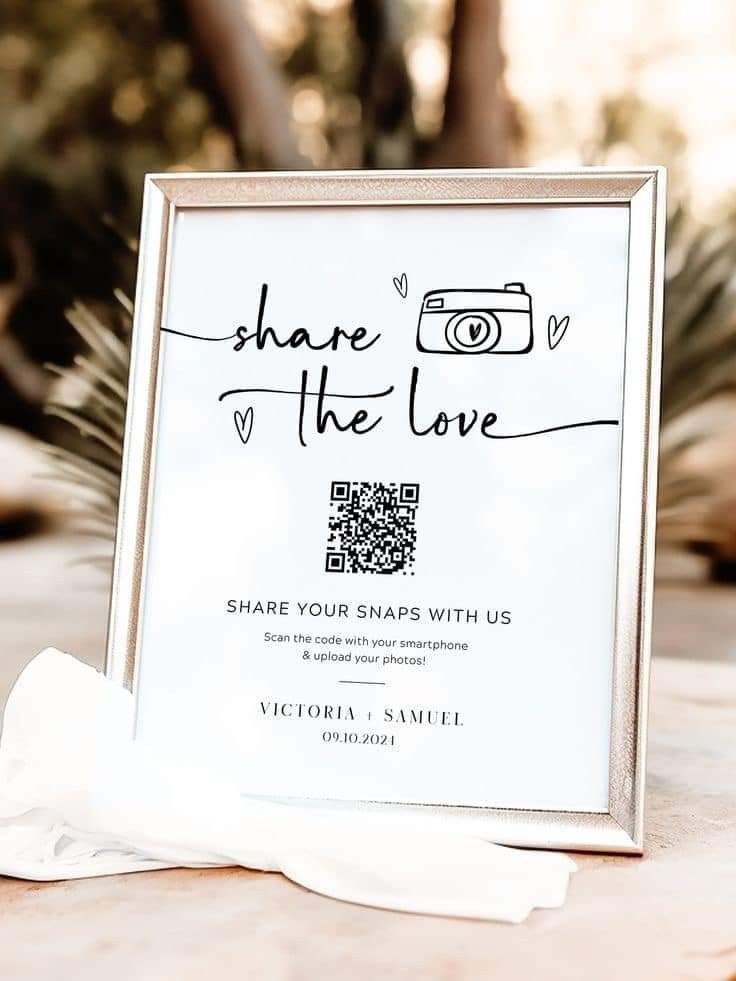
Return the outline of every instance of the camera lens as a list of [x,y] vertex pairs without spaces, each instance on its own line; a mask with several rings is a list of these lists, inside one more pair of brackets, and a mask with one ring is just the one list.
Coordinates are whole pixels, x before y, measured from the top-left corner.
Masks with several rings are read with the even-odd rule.
[[454,315],[448,322],[446,330],[446,339],[449,346],[456,351],[466,353],[477,353],[492,350],[499,341],[501,332],[499,321],[494,314],[489,311],[463,311]]

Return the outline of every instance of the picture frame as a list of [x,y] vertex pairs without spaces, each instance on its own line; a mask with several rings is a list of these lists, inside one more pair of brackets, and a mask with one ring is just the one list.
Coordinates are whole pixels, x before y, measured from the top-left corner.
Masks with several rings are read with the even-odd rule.
[[[173,264],[179,216],[207,212],[213,221],[229,213],[305,214],[310,209],[329,209],[331,213],[397,215],[425,211],[461,223],[471,214],[522,213],[533,223],[535,214],[554,209],[616,211],[626,223],[625,300],[621,407],[614,565],[610,569],[615,591],[610,654],[610,705],[607,798],[598,808],[484,806],[428,801],[406,802],[342,797],[339,806],[390,812],[433,814],[438,819],[508,845],[639,854],[642,850],[656,502],[665,210],[665,173],[659,166],[628,169],[591,168],[561,172],[538,170],[497,170],[212,174],[153,174],[146,178],[136,296],[123,465],[106,658],[107,675],[139,696],[145,602],[150,591],[152,515],[162,463],[160,412],[169,396],[162,370],[163,347],[172,340],[162,332],[171,309]],[[550,351],[562,322],[551,315],[548,326]],[[407,279],[397,267],[393,285],[400,301]],[[480,327],[470,323],[471,346]],[[283,794],[300,800],[311,794]],[[178,676],[177,691],[188,681]]]

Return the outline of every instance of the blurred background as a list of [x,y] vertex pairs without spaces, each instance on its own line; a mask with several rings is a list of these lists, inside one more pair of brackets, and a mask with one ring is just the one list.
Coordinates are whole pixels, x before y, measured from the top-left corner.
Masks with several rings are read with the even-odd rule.
[[660,654],[736,658],[736,279],[736,5],[730,0],[545,0],[139,0],[3,0],[0,24],[0,584],[0,683],[37,649],[50,641],[98,664],[102,652],[124,409],[127,355],[143,174],[147,171],[312,168],[371,168],[665,164],[670,178],[656,640]]

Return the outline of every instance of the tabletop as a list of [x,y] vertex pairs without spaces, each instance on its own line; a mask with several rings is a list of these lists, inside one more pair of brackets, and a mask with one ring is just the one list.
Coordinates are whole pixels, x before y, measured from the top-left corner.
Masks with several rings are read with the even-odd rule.
[[[419,978],[440,981],[555,979],[590,981],[699,979],[722,981],[736,976],[736,592],[714,587],[662,585],[658,588],[655,651],[652,677],[645,857],[579,856],[566,904],[560,910],[536,911],[520,926],[412,915],[358,907],[312,894],[279,876],[242,870],[173,870],[63,883],[39,884],[0,878],[0,962],[3,980],[148,981],[255,978],[276,981]],[[66,572],[64,539],[51,537],[16,547],[11,559],[0,551],[0,579],[9,586],[0,610],[9,640],[0,663],[0,694],[30,655],[49,641],[99,664],[107,596],[91,572]]]

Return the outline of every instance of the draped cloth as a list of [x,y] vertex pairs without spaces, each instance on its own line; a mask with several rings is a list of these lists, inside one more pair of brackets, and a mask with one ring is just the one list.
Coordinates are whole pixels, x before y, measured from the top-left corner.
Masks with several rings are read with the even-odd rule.
[[575,864],[564,854],[510,848],[491,843],[429,815],[381,813],[267,801],[246,797],[224,779],[131,738],[132,694],[70,655],[49,647],[31,660],[18,679],[7,701],[0,744],[0,874],[38,881],[61,880],[170,868],[236,866],[280,874],[308,889],[343,901],[410,912],[521,923],[533,909],[562,906]]

